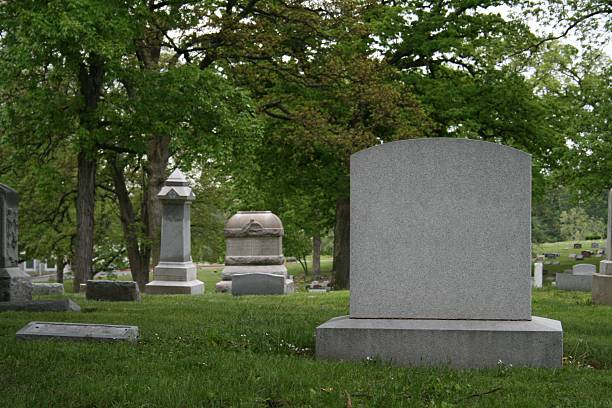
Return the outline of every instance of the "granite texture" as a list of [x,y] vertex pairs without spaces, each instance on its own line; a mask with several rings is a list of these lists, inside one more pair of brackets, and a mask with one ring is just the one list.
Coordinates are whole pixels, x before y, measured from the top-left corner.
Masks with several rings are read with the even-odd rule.
[[612,275],[612,261],[607,260],[603,260],[601,261],[600,262],[599,273],[605,275]]
[[132,326],[95,324],[66,323],[44,322],[30,322],[16,333],[17,339],[24,340],[50,340],[48,339],[63,340],[106,341],[111,342],[122,341],[137,342],[138,336],[138,326]]
[[596,267],[595,265],[589,264],[577,264],[572,266],[572,274],[577,275],[591,275],[597,272]]
[[543,284],[543,263],[537,261],[534,265],[533,288],[542,288]]
[[248,274],[242,274],[234,275],[232,281],[231,291],[233,295],[265,295],[286,294],[294,292],[294,285],[293,281],[282,276],[274,274],[258,273],[252,273]]
[[38,295],[64,295],[64,285],[61,283],[33,283],[33,294]]
[[141,299],[139,288],[135,281],[94,280],[88,280],[87,283],[86,298],[90,300],[113,301],[140,301]]
[[190,212],[191,203],[195,197],[184,175],[177,168],[166,181],[158,195],[163,207],[162,212],[160,253],[160,260],[154,271],[154,280],[146,285],[146,294],[186,294],[195,295],[204,293],[204,284],[197,279],[196,265],[192,262],[191,251]]
[[81,311],[81,307],[70,299],[63,299],[61,300],[29,301],[21,302],[0,302],[0,311],[17,311],[40,312],[64,312],[68,311],[77,312]]
[[531,155],[510,147],[475,140],[436,138],[408,140],[382,144],[352,155],[350,172],[351,184],[350,260],[351,280],[350,316],[361,318],[529,320],[531,316]]
[[571,273],[556,273],[556,288],[560,290],[575,291],[581,291],[590,292],[592,288],[593,275],[575,275]]
[[231,266],[226,266],[223,270],[221,275],[223,280],[232,280],[232,277],[237,274],[246,274],[259,273],[272,274],[279,275],[285,277],[287,276],[287,270],[285,265],[235,265]]
[[592,278],[592,303],[595,304],[608,305],[612,306],[612,275],[594,274]]
[[563,347],[561,322],[534,316],[531,321],[420,320],[416,319],[353,319],[347,316],[332,319],[316,328],[316,358],[323,359],[354,361],[372,358],[390,362],[395,365],[406,366],[446,366],[454,368],[493,368],[501,363],[517,367],[543,367],[558,368],[562,367]]
[[606,248],[606,252],[607,260],[612,261],[612,189],[610,189],[608,199],[608,216],[607,231]]
[[0,302],[23,302],[32,300],[32,296],[33,288],[31,278],[17,267],[11,267],[9,268],[0,268]]

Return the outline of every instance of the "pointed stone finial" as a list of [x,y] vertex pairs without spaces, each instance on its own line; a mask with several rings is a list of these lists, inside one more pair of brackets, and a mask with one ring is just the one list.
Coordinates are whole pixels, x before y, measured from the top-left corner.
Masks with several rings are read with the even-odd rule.
[[164,185],[158,194],[158,197],[163,200],[170,200],[191,201],[195,199],[195,196],[192,191],[184,174],[177,168],[172,173],[165,182]]

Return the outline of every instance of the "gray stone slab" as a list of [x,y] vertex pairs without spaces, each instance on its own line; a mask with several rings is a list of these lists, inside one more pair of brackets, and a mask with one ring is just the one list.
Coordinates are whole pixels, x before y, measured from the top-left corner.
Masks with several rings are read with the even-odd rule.
[[94,280],[88,280],[87,283],[86,298],[90,300],[115,301],[141,301],[140,292],[137,283],[133,281]]
[[592,289],[592,285],[593,275],[575,275],[571,273],[556,273],[556,288],[560,290],[575,291],[581,291],[590,292]]
[[577,275],[591,275],[597,272],[596,267],[595,265],[589,264],[577,264],[572,266],[572,274]]
[[294,289],[293,281],[280,275],[260,273],[252,273],[250,274],[239,274],[233,276],[231,290],[233,295],[269,295],[293,293]]
[[33,289],[31,279],[27,274],[22,271],[20,271],[18,267],[12,267],[8,268],[0,268],[0,302],[20,302],[32,300],[32,293]]
[[608,305],[612,306],[612,275],[595,274],[593,275],[592,290],[592,300],[593,304],[597,304]]
[[600,263],[599,273],[601,274],[608,275],[612,275],[612,261],[606,260],[601,260]]
[[69,299],[64,299],[60,300],[33,301],[19,302],[4,302],[0,303],[0,311],[17,311],[40,312],[63,312],[68,311],[79,312],[81,309],[79,305]]
[[33,283],[33,294],[38,295],[63,295],[65,291],[64,290],[64,285],[61,283]]
[[496,367],[500,362],[517,367],[561,367],[563,354],[562,329],[561,322],[534,316],[531,321],[422,320],[414,319],[353,319],[346,316],[332,319],[316,328],[316,356],[320,359],[327,359],[351,361],[372,358],[388,361],[396,365],[405,366],[446,366],[456,368],[485,368]]
[[66,323],[47,322],[31,322],[17,332],[16,337],[22,340],[40,340],[57,339],[61,340],[108,341],[112,342],[117,341],[123,341],[136,342],[138,338],[138,326],[94,324]]
[[221,275],[223,280],[231,280],[234,275],[241,274],[251,274],[255,273],[274,274],[279,275],[285,277],[287,276],[287,270],[285,265],[235,265],[231,266],[225,266],[223,270]]
[[[506,146],[473,140],[437,138],[406,140],[383,144],[351,155],[351,214],[350,231],[351,250],[350,317],[368,318],[529,320],[531,316],[531,158],[529,154]],[[443,257],[434,256],[441,251],[445,252]]]

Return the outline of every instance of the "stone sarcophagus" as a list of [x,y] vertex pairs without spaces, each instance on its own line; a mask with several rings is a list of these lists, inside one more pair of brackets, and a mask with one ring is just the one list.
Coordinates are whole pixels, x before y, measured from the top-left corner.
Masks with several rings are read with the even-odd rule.
[[284,264],[285,260],[282,247],[283,228],[281,220],[270,211],[240,211],[227,221],[224,231],[224,235],[226,239],[226,248],[225,267],[222,273],[222,281],[217,284],[217,291],[229,291],[231,287],[231,282],[236,275],[255,274],[277,275],[286,278],[287,270]]

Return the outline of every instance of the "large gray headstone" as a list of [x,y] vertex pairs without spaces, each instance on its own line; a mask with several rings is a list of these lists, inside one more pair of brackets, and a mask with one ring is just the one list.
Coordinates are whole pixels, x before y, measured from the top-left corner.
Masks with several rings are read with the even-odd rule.
[[503,320],[531,320],[531,231],[530,227],[531,193],[531,155],[507,146],[470,140],[438,138],[400,141],[381,145],[360,152],[351,156],[351,285],[350,318],[472,319]]
[[18,251],[17,247],[18,239],[18,206],[19,198],[17,192],[4,184],[0,184],[0,302],[11,301],[15,301],[20,302],[32,300],[32,285],[29,276],[18,268]]

